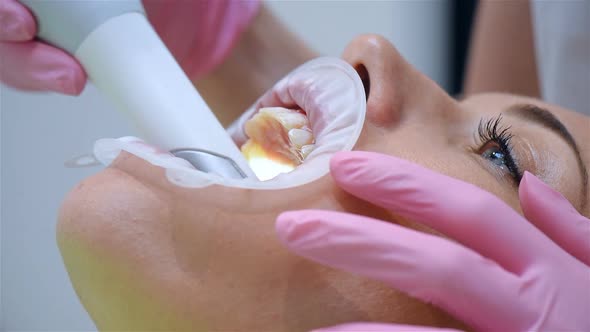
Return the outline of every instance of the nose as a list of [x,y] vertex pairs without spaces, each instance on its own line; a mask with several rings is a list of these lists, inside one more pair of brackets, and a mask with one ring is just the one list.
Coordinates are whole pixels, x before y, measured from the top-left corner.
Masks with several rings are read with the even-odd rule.
[[422,116],[427,112],[435,109],[439,110],[447,105],[452,107],[453,101],[437,84],[421,73],[405,60],[394,46],[382,36],[371,34],[366,34],[353,39],[345,49],[342,57],[356,69],[364,83],[367,100],[367,120],[381,127],[390,127],[412,116],[412,110],[420,111]]

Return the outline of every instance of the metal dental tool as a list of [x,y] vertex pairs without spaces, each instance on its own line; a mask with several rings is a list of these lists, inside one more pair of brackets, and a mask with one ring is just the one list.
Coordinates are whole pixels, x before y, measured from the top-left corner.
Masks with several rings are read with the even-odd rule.
[[61,0],[19,0],[28,7],[36,17],[39,29],[38,37],[69,52],[80,62],[94,85],[113,102],[116,107],[128,115],[148,142],[170,151],[178,157],[186,159],[197,169],[232,178],[256,177],[238,148],[211,111],[145,17],[143,8],[139,0],[112,1],[96,0],[65,1]]

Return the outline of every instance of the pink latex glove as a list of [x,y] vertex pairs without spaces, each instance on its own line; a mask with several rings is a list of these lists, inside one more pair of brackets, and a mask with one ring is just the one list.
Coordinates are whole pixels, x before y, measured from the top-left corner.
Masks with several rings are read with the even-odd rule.
[[[529,173],[525,173],[519,189],[520,201],[527,220],[495,196],[473,185],[439,174],[410,162],[393,157],[369,152],[351,152],[336,154],[331,161],[331,173],[335,181],[347,192],[439,231],[457,242],[366,217],[336,212],[313,210],[286,212],[278,217],[276,228],[280,239],[293,252],[320,263],[379,280],[418,299],[438,306],[480,331],[590,331],[590,220],[580,215],[565,198]],[[330,328],[323,331],[433,331],[437,329],[390,325],[353,323]]]
[[[148,17],[167,46],[190,78],[195,79],[211,71],[226,58],[241,34],[247,27],[259,9],[259,0],[145,0],[144,5]],[[86,84],[86,75],[80,64],[70,55],[59,49],[34,39],[37,29],[35,19],[28,10],[16,0],[0,0],[0,81],[8,85],[22,90],[43,91],[53,91],[70,95],[79,95]]]

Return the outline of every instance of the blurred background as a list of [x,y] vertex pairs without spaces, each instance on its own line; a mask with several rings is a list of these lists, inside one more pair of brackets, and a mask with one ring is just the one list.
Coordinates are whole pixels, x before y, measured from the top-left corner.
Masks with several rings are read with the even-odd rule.
[[[100,167],[69,169],[64,167],[64,161],[91,151],[95,140],[105,137],[117,137],[136,134],[124,117],[117,113],[92,85],[88,85],[80,97],[67,97],[49,93],[23,93],[0,85],[0,167],[1,171],[0,284],[0,331],[91,331],[95,328],[72,288],[56,245],[55,234],[56,216],[63,197],[77,182],[99,171]],[[358,34],[370,32],[381,34],[394,43],[409,61],[451,93],[459,92],[469,28],[476,1],[408,1],[271,1],[267,4],[290,28],[317,50],[325,55],[339,56],[349,41]]]

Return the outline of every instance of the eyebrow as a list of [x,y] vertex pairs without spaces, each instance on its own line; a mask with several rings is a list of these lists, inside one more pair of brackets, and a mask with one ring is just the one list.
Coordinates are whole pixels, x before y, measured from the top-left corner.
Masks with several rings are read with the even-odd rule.
[[560,136],[573,149],[579,167],[582,179],[582,210],[587,203],[588,175],[588,171],[586,166],[582,159],[578,146],[572,135],[561,121],[556,118],[550,111],[532,104],[521,104],[510,107],[506,113],[515,115],[523,119],[540,125],[549,129]]

